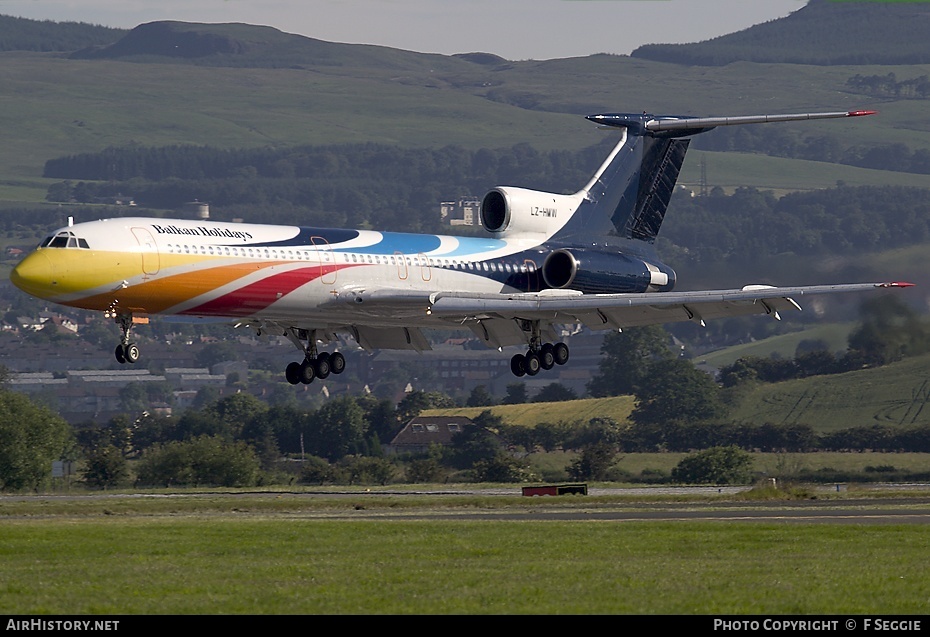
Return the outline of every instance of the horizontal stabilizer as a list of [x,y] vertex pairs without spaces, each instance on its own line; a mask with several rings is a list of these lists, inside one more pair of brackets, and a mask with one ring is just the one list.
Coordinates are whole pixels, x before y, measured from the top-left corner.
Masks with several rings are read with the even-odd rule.
[[587,119],[603,126],[625,128],[635,131],[656,133],[666,131],[682,131],[686,134],[694,134],[707,131],[720,126],[797,121],[865,116],[875,114],[873,110],[856,110],[850,111],[807,113],[720,117],[655,116],[644,113],[640,115],[627,113],[601,114],[588,116]]

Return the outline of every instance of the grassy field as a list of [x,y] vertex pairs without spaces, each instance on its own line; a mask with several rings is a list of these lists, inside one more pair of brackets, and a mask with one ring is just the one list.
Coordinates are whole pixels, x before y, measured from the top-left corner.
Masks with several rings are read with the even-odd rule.
[[[818,452],[814,453],[751,453],[753,463],[752,470],[759,476],[796,475],[803,472],[815,473],[819,471],[828,471],[848,474],[862,472],[868,467],[884,466],[915,473],[930,473],[930,453],[860,453]],[[622,453],[617,456],[616,467],[635,477],[645,471],[659,472],[669,475],[674,467],[688,454],[684,453],[665,452],[661,453]],[[553,473],[568,466],[578,454],[574,452],[552,452],[529,455],[527,459],[534,468],[543,469]],[[567,473],[561,480],[567,480]]]
[[[772,384],[761,384],[746,393],[730,411],[729,418],[735,421],[755,423],[808,423],[818,432],[827,432],[850,427],[878,424],[908,426],[930,423],[930,354],[878,368],[825,376],[818,376]],[[610,418],[620,422],[626,421],[635,404],[633,396],[621,396],[609,398],[593,398],[557,403],[532,403],[486,407],[428,410],[423,415],[459,415],[474,417],[488,409],[509,424],[523,426],[534,426],[540,423],[584,422],[597,417]],[[697,361],[724,365],[742,354],[767,354],[770,348],[792,350],[801,336],[813,337],[819,332],[811,331],[781,337],[703,357]]]
[[815,325],[807,329],[771,337],[753,342],[738,345],[699,356],[695,359],[695,363],[718,369],[731,364],[740,358],[753,356],[766,358],[775,353],[784,359],[790,359],[794,357],[798,344],[804,340],[824,340],[833,352],[845,351],[847,344],[847,336],[855,324],[839,324],[831,323]]
[[[293,495],[266,498],[267,507],[257,507],[255,498],[230,499],[222,506],[214,496],[132,499],[133,514],[120,509],[115,501],[72,505],[68,514],[12,515],[19,505],[2,502],[0,541],[0,613],[9,614],[598,614],[805,614],[848,613],[915,614],[925,612],[930,588],[925,572],[926,525],[812,524],[807,523],[542,521],[518,517],[528,506],[514,498],[473,498],[459,502],[459,511],[509,510],[517,514],[513,521],[464,519],[454,510],[439,511],[436,518],[404,519],[403,509],[358,493],[356,497],[311,499],[326,506],[298,504]],[[534,500],[532,510],[630,506],[622,501],[602,498]]]
[[[872,107],[872,100],[846,92],[845,80],[855,74],[888,73],[888,67],[831,67],[745,63],[699,69],[614,56],[519,62],[488,68],[451,58],[428,56],[370,68],[351,58],[338,65],[315,64],[311,59],[301,68],[214,68],[180,64],[71,60],[53,54],[0,53],[0,128],[5,152],[0,157],[0,197],[6,200],[42,201],[41,169],[48,158],[124,145],[206,144],[222,147],[369,142],[424,146],[505,147],[525,142],[540,150],[585,148],[601,140],[604,135],[578,117],[598,111],[669,112],[707,115]],[[730,188],[740,185],[789,190],[827,187],[836,183],[930,185],[930,177],[736,153],[707,153],[709,183]],[[823,129],[850,144],[904,142],[913,148],[930,148],[930,136],[919,100],[883,102],[880,116],[853,122],[833,122]],[[701,152],[694,152],[684,167],[682,182],[698,182]],[[893,68],[899,77],[916,77],[930,72],[930,65]],[[787,130],[818,132],[809,125],[785,124]],[[764,92],[745,91],[762,83],[767,87]],[[630,86],[636,87],[636,99],[630,98]]]
[[501,417],[507,424],[523,426],[533,426],[542,422],[554,423],[563,422],[569,423],[586,422],[593,418],[610,418],[622,423],[627,419],[634,406],[634,399],[631,395],[607,398],[594,398],[552,403],[529,403],[514,405],[502,405],[491,407],[484,407],[428,410],[423,412],[423,416],[453,415],[474,418],[484,411],[490,410],[493,415]]
[[749,393],[730,414],[731,418],[748,422],[799,423],[811,424],[817,432],[825,432],[856,426],[867,426],[876,424],[906,426],[930,423],[930,356],[925,355],[878,368],[759,386]]

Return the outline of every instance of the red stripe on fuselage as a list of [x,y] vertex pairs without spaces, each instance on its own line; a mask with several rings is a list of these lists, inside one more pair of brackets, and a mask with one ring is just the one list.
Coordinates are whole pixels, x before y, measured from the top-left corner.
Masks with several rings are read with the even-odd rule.
[[180,314],[203,316],[214,316],[243,317],[252,315],[266,308],[301,286],[342,269],[355,266],[354,265],[328,265],[307,267],[275,274],[256,282],[244,286],[234,291],[200,305],[184,311]]

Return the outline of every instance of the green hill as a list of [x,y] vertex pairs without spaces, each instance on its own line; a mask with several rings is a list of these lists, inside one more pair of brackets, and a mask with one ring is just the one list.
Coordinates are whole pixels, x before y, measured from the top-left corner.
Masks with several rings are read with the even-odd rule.
[[810,425],[819,433],[857,426],[884,425],[924,425],[930,423],[930,355],[924,355],[883,367],[827,376],[820,376],[768,385],[760,385],[750,392],[730,414],[734,420],[756,423],[797,423]]
[[930,41],[925,37],[930,29],[930,6],[925,2],[811,0],[807,5],[784,18],[753,26],[747,29],[703,42],[690,44],[653,44],[640,47],[632,53],[633,57],[680,64],[719,66],[741,61],[828,65],[843,64],[924,64],[930,62]]
[[[875,100],[850,91],[848,79],[886,74],[889,67],[821,66],[741,62],[694,72],[692,67],[625,56],[601,55],[557,60],[509,62],[491,54],[431,55],[374,46],[331,43],[254,25],[153,22],[128,31],[105,31],[96,42],[76,44],[72,59],[42,53],[0,53],[0,85],[5,103],[0,115],[5,147],[0,160],[0,199],[42,194],[48,183],[38,178],[46,159],[101,150],[108,146],[198,144],[225,148],[367,142],[436,147],[505,148],[524,142],[539,150],[582,149],[602,140],[604,135],[578,118],[596,111],[640,111],[714,115],[818,109],[853,109],[875,106]],[[783,190],[826,187],[842,181],[850,185],[910,182],[923,185],[927,176],[858,168],[825,162],[781,159],[758,154],[707,153],[710,185],[746,185]],[[787,123],[783,129],[804,138],[827,135],[843,146],[904,142],[910,150],[930,149],[930,134],[923,100],[882,98],[881,116],[820,126]],[[930,64],[894,67],[901,81],[929,74]],[[699,180],[699,153],[690,154],[682,178],[693,183]],[[896,51],[909,36],[878,31],[884,47]],[[64,46],[64,37],[54,33],[44,37],[57,50]],[[846,11],[836,2],[823,9],[812,6],[803,11]],[[50,25],[17,19],[20,30]],[[781,21],[785,30],[801,29],[791,17]],[[34,37],[30,50],[42,50]],[[765,91],[746,90],[764,83]]]
[[284,32],[271,27],[235,23],[211,24],[160,21],[139,25],[117,41],[101,46],[88,47],[71,54],[72,59],[124,60],[138,62],[182,62],[210,66],[264,68],[296,68],[339,67],[343,69],[358,68],[398,71],[427,70],[446,72],[464,70],[471,66],[470,58],[418,53],[380,46],[334,43]]
[[[813,377],[780,383],[759,385],[747,393],[730,413],[730,420],[760,425],[765,423],[810,425],[818,434],[857,426],[886,425],[912,426],[930,424],[930,354],[881,367],[834,375]],[[427,410],[423,416],[458,416],[475,417],[487,409],[510,425],[534,426],[540,423],[569,423],[586,422],[593,418],[610,418],[618,422],[626,421],[636,402],[631,395],[607,398],[594,398],[554,403],[532,403],[486,407]]]

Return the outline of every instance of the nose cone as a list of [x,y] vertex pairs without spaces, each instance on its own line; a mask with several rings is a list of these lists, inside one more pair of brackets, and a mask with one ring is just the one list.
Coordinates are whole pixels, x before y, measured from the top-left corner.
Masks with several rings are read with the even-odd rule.
[[11,282],[26,293],[41,298],[46,298],[55,292],[57,283],[52,263],[42,251],[32,253],[23,259],[12,271],[10,275]]

